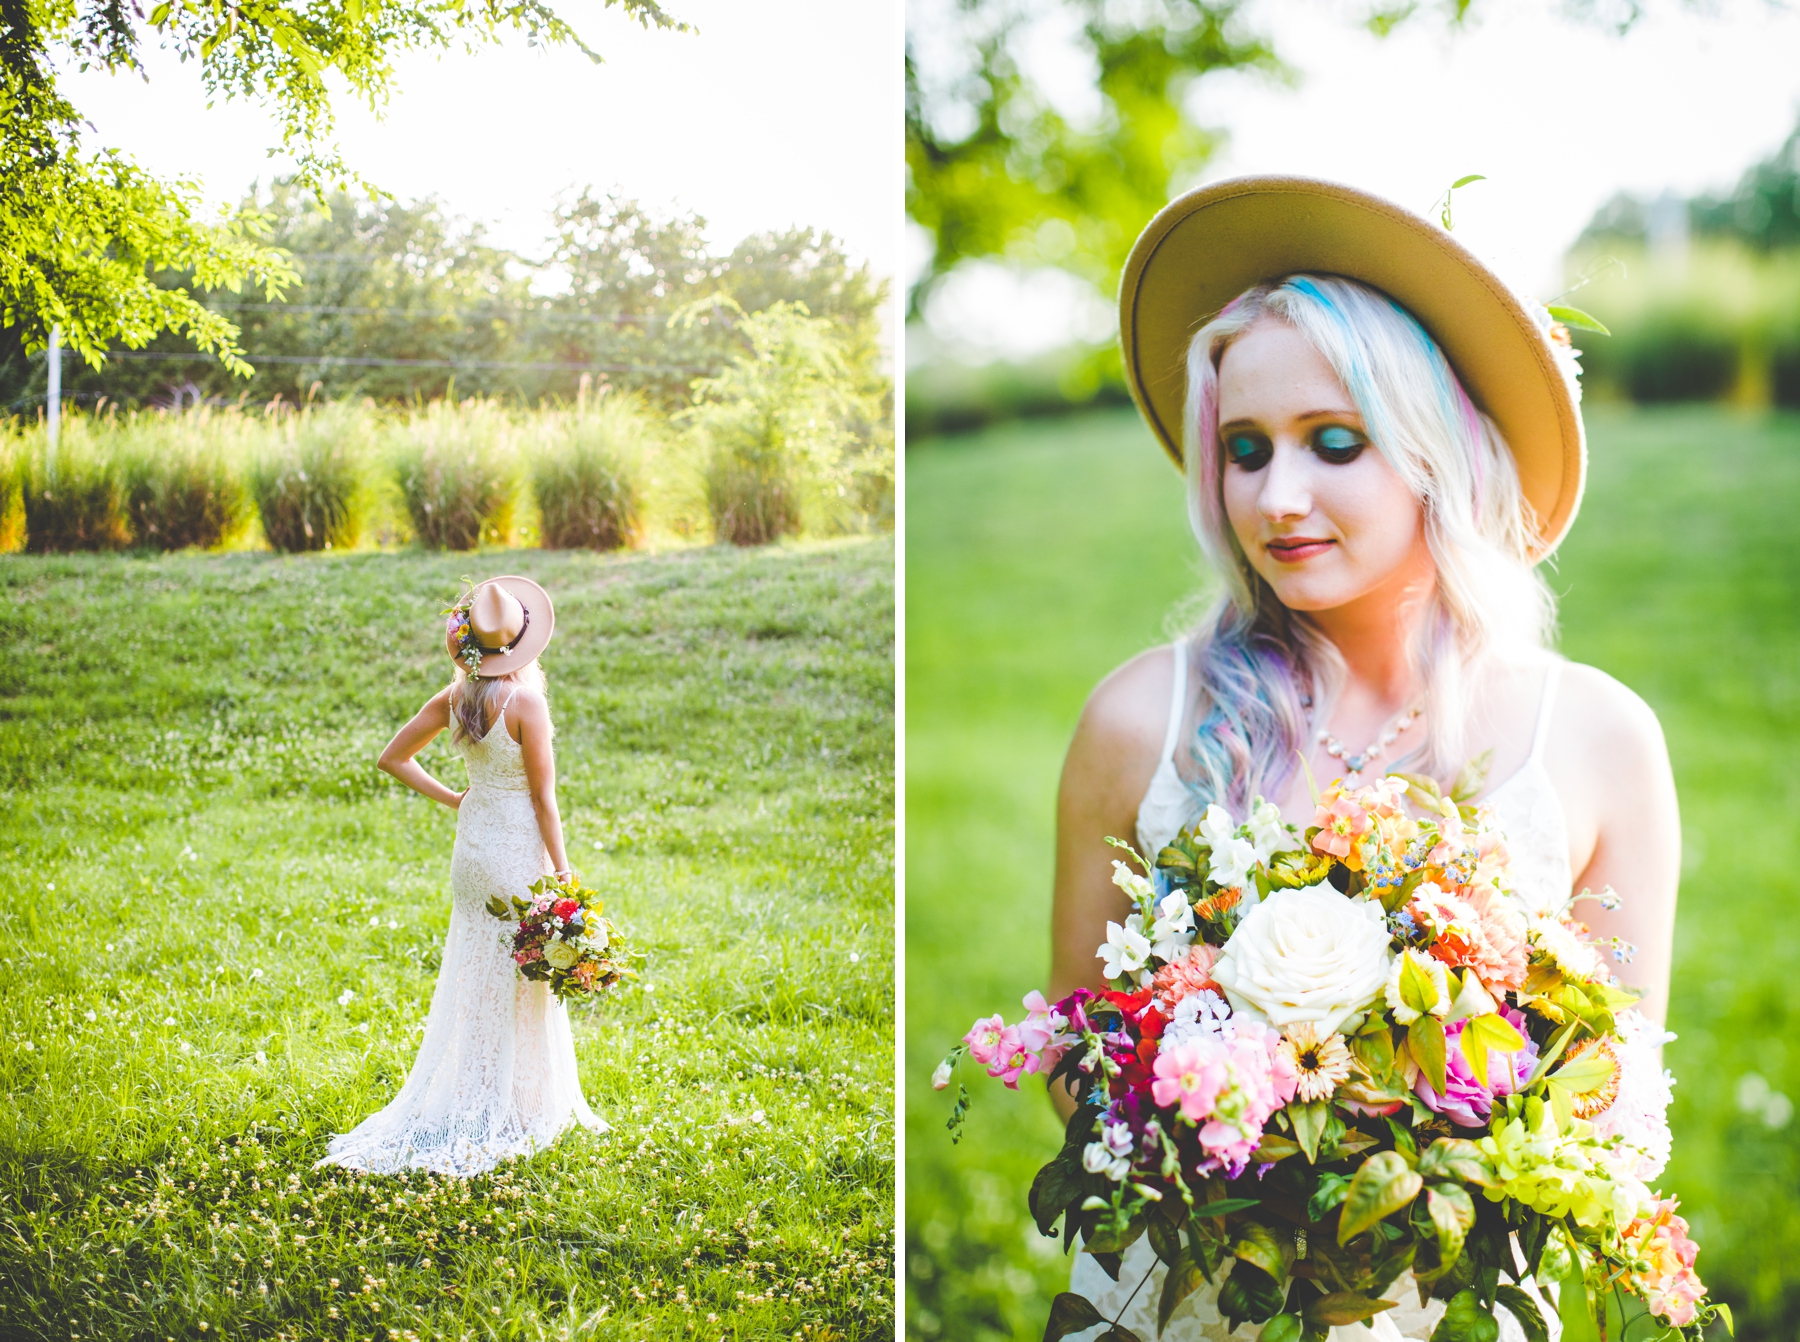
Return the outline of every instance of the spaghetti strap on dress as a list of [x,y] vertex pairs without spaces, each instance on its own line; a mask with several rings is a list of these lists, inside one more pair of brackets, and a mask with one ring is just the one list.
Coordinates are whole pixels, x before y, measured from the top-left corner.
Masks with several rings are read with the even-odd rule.
[[333,1138],[321,1162],[379,1174],[417,1167],[463,1178],[485,1172],[503,1160],[543,1149],[571,1124],[607,1131],[582,1095],[567,1010],[543,982],[520,979],[504,941],[505,925],[485,909],[489,896],[525,895],[530,885],[551,871],[526,778],[522,750],[506,730],[504,705],[483,738],[453,744],[467,762],[470,784],[460,804],[451,863],[452,911],[442,961],[420,1050],[401,1090],[392,1102],[351,1131]]

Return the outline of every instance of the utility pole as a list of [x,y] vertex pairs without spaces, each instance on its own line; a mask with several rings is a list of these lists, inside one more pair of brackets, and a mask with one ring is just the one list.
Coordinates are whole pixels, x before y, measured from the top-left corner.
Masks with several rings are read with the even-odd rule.
[[55,471],[55,459],[60,427],[61,365],[61,346],[60,323],[52,325],[47,360],[48,383],[47,396],[47,435],[46,480],[54,485]]

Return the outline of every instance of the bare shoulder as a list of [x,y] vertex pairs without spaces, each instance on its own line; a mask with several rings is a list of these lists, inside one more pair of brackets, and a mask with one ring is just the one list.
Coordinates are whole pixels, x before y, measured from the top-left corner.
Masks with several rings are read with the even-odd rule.
[[547,697],[541,690],[521,685],[506,702],[506,716],[522,728],[542,730],[550,725],[550,713]]
[[1115,749],[1147,748],[1153,752],[1159,751],[1166,732],[1175,673],[1173,647],[1166,645],[1143,652],[1109,673],[1090,694],[1082,713],[1078,734]]
[[1652,708],[1634,691],[1602,670],[1572,661],[1565,666],[1557,716],[1568,731],[1589,748],[1630,759],[1661,755],[1666,751],[1661,726]]
[[423,719],[447,726],[451,712],[452,686],[447,685],[427,700],[420,710],[418,716]]

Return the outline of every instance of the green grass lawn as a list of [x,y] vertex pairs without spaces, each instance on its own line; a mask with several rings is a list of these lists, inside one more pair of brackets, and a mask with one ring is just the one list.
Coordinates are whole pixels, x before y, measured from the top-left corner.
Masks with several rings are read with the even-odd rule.
[[[884,540],[620,558],[565,554],[0,558],[0,1079],[0,1339],[66,1339],[874,1339],[893,1335],[893,545]],[[448,676],[439,615],[464,573],[517,570],[539,579],[557,600],[558,638],[545,659],[558,729],[560,796],[571,857],[648,959],[641,982],[571,1010],[584,1090],[612,1133],[572,1133],[551,1150],[476,1180],[368,1178],[311,1169],[328,1140],[392,1098],[416,1052],[447,923],[453,818],[376,771],[380,745]],[[464,771],[440,739],[422,759],[456,787]]]
[[[907,1333],[921,1339],[1036,1338],[1068,1272],[1059,1242],[1039,1238],[1025,1211],[1025,1187],[1061,1137],[1042,1092],[1013,1094],[975,1074],[975,1106],[960,1146],[943,1131],[950,1101],[926,1084],[931,1068],[978,1014],[1020,1012],[1019,998],[1047,975],[1054,794],[1063,751],[1086,693],[1112,665],[1161,640],[1201,582],[1176,475],[1134,415],[1116,413],[1029,424],[912,447],[907,462]],[[1800,1046],[1787,1038],[1800,1016],[1800,834],[1800,433],[1800,418],[1747,421],[1707,408],[1641,412],[1589,410],[1592,468],[1584,510],[1550,578],[1562,598],[1563,650],[1635,687],[1662,716],[1682,797],[1685,851],[1668,1064],[1676,1074],[1676,1156],[1662,1184],[1681,1196],[1702,1245],[1700,1274],[1738,1310],[1740,1338],[1800,1337],[1800,1124],[1786,1095],[1800,1097]]]

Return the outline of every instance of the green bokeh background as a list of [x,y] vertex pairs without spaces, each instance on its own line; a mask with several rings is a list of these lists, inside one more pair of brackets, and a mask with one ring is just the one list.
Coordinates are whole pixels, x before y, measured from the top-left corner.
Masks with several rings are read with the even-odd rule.
[[[907,466],[907,1336],[922,1339],[1036,1338],[1068,1272],[1059,1242],[1039,1238],[1026,1213],[1024,1190],[1060,1135],[1042,1092],[1009,1093],[975,1073],[975,1106],[959,1146],[944,1132],[950,1099],[929,1089],[930,1070],[979,1013],[1017,1012],[1020,996],[1046,979],[1054,797],[1063,752],[1086,694],[1112,666],[1167,637],[1204,587],[1176,475],[1130,411],[1020,424],[911,446]],[[1800,720],[1800,416],[1746,417],[1709,407],[1640,411],[1597,405],[1587,410],[1592,462],[1585,508],[1549,577],[1561,600],[1562,650],[1619,678],[1651,703],[1666,729],[1682,802],[1684,861],[1672,1012],[1676,1155],[1661,1184],[1681,1197],[1702,1247],[1700,1273],[1738,1312],[1740,1338],[1793,1338],[1800,1309],[1800,1126],[1785,1095],[1800,1094],[1800,1054],[1786,1039],[1800,1005],[1793,902],[1800,889],[1800,848],[1794,824]]]

